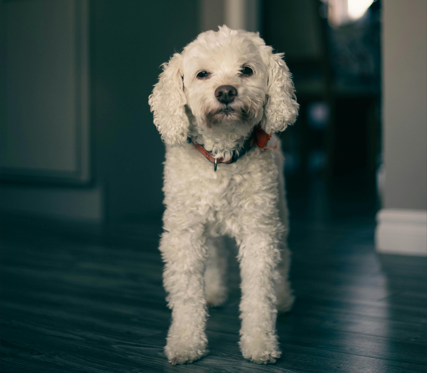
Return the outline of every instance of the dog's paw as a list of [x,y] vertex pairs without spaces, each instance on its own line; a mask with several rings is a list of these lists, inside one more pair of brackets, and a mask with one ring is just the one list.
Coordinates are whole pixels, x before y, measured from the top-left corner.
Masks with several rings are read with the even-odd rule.
[[181,364],[188,364],[200,359],[208,353],[208,350],[206,349],[207,343],[206,335],[198,339],[193,336],[188,337],[184,336],[169,336],[167,344],[165,348],[165,353],[170,363],[174,365]]
[[169,362],[173,365],[184,364],[189,364],[195,362],[204,356],[209,352],[205,349],[199,349],[191,350],[188,348],[180,349],[172,348],[168,348],[166,345],[165,352]]
[[218,307],[222,306],[225,302],[227,297],[210,297],[206,299],[207,301],[207,306],[210,307]]
[[217,307],[223,305],[227,299],[227,293],[226,289],[222,290],[221,288],[221,291],[217,291],[213,292],[206,291],[206,297],[207,305],[210,307]]
[[295,297],[288,281],[280,282],[277,286],[277,309],[279,313],[283,313],[288,312],[291,310],[295,300]]
[[289,312],[292,308],[295,301],[295,296],[291,295],[293,294],[288,294],[288,296],[287,297],[283,297],[279,299],[278,298],[277,309],[279,313],[284,313]]
[[261,335],[248,336],[242,335],[241,341],[239,343],[243,357],[249,360],[259,364],[266,364],[275,363],[277,359],[281,357],[281,352],[278,346],[277,337],[274,335],[269,335],[259,336]]

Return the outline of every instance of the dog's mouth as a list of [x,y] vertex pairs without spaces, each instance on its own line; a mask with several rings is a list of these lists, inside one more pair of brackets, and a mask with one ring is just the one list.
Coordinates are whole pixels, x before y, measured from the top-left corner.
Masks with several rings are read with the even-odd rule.
[[236,116],[235,115],[235,110],[231,107],[227,105],[226,104],[225,108],[220,108],[222,109],[218,110],[216,115],[221,115],[227,118]]
[[235,113],[235,109],[228,105],[223,105],[225,106],[215,111],[209,113],[209,115],[214,116],[223,116],[227,117],[231,116]]
[[253,116],[252,112],[248,109],[244,108],[234,108],[228,105],[224,105],[224,106],[218,109],[207,112],[206,117],[209,128],[212,125],[219,124],[223,122],[227,122],[231,120],[234,121],[245,121],[250,120]]

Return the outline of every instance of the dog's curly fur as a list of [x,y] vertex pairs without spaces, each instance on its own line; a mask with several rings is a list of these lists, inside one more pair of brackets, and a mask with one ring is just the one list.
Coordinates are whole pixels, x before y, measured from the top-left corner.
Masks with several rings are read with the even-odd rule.
[[[233,164],[219,164],[215,173],[212,165],[187,139],[201,144],[216,158],[231,159],[234,150],[238,151],[258,123],[269,134],[282,131],[296,120],[298,108],[290,73],[280,54],[275,54],[257,34],[240,30],[232,30],[224,26],[217,31],[204,32],[166,63],[149,100],[155,124],[166,144],[166,157],[164,173],[164,191],[165,195],[164,232],[161,237],[160,248],[165,265],[164,274],[164,286],[168,294],[168,304],[172,311],[172,323],[169,330],[165,352],[171,364],[191,363],[206,354],[207,342],[205,331],[208,304],[218,306],[226,300],[227,292],[224,279],[226,264],[222,236],[234,237],[239,247],[238,258],[240,264],[242,297],[240,307],[242,321],[240,347],[244,357],[258,363],[272,363],[281,355],[275,328],[277,309],[285,311],[291,308],[294,298],[287,279],[290,257],[286,244],[287,228],[287,210],[284,193],[283,164],[282,158],[273,152],[255,147]],[[236,87],[237,95],[227,107],[215,97],[215,90],[224,84]],[[241,70],[248,66],[253,73],[244,75]]]

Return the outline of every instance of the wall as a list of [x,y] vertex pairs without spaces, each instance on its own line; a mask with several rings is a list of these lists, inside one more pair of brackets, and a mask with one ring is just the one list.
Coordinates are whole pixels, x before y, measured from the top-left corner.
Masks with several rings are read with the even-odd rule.
[[383,18],[383,109],[384,131],[383,143],[384,149],[384,160],[386,168],[386,185],[384,203],[384,208],[394,208],[424,210],[427,208],[426,179],[427,162],[426,149],[426,104],[427,100],[426,89],[426,68],[427,64],[426,53],[427,39],[426,16],[427,12],[425,0],[413,0],[409,1],[393,0],[385,0]]
[[384,252],[407,252],[426,255],[426,227],[427,191],[426,174],[427,166],[426,143],[426,106],[427,98],[426,89],[427,85],[426,68],[427,24],[426,20],[427,4],[425,0],[402,1],[398,0],[383,0],[383,142],[385,170],[386,170],[383,207],[378,216],[379,223],[376,236],[378,250]]
[[89,105],[89,9],[87,0],[38,0],[34,1],[0,1],[0,163],[2,180],[0,198],[1,212],[99,221],[103,219],[102,189],[94,183],[91,168]]
[[197,0],[190,0],[179,2],[163,0],[159,1],[110,1],[98,0],[93,2],[91,10],[92,60],[92,78],[93,128],[96,139],[96,163],[98,167],[98,178],[105,181],[108,220],[116,220],[142,218],[159,215],[162,210],[162,173],[165,148],[153,123],[148,103],[148,98],[161,70],[160,65],[168,61],[174,52],[180,52],[184,46],[195,38],[199,32],[199,9]]
[[[160,65],[169,60],[170,56],[195,38],[200,30],[200,9],[198,0],[187,0],[183,2],[174,2],[165,0],[151,1],[111,0],[67,0],[67,4],[85,5],[88,9],[89,67],[89,96],[86,103],[89,107],[90,173],[89,179],[79,185],[73,185],[67,180],[60,183],[40,177],[37,181],[24,175],[18,180],[3,180],[0,192],[0,206],[2,212],[45,216],[69,219],[104,221],[119,221],[131,219],[159,218],[162,212],[162,165],[165,150],[153,122],[147,99],[161,71]],[[57,142],[53,131],[44,130],[30,120],[25,129],[20,129],[17,137],[23,141],[30,136],[29,129],[38,136],[49,138],[49,145]],[[5,99],[0,104],[2,128],[17,128],[16,123],[7,119]],[[53,9],[58,3],[53,0],[36,0],[22,3],[25,8],[31,5]],[[1,12],[0,40],[3,51],[6,45],[6,12]],[[27,158],[33,159],[39,157],[46,147],[37,146],[33,155],[28,147],[24,147]],[[65,92],[66,87],[55,81],[57,96]],[[43,97],[46,86],[40,85],[34,97]],[[71,5],[69,14],[64,15],[67,19],[75,17]],[[24,21],[17,28],[25,31],[28,24]],[[0,7],[5,10],[7,2],[1,0]],[[2,68],[1,83],[7,79]],[[45,53],[55,54],[56,50],[52,49]],[[49,118],[49,109],[42,113]],[[55,151],[50,157],[58,157]],[[55,128],[62,135],[61,128]],[[56,121],[59,127],[63,123]],[[22,48],[25,53],[26,44]]]

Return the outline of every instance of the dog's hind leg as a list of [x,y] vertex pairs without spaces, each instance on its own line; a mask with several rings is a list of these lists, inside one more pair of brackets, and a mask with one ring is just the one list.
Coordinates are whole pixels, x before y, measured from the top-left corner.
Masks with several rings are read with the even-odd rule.
[[280,250],[281,260],[278,265],[278,270],[280,277],[277,281],[276,284],[277,304],[277,308],[280,313],[290,311],[293,305],[295,298],[288,278],[291,259],[291,255],[290,251],[287,246],[286,241],[279,246]]
[[[281,240],[279,247],[281,258],[277,268],[280,276],[276,282],[277,308],[279,312],[288,312],[292,308],[295,298],[290,283],[288,279],[291,260],[291,253],[288,247],[287,240],[289,232],[289,221],[287,203],[285,194],[284,161],[283,157],[279,156],[278,154],[274,154],[276,164],[279,171],[279,181],[278,179],[279,194],[278,207],[280,219],[286,230],[282,233]],[[280,142],[278,140],[278,147],[281,148]]]
[[278,265],[278,271],[280,276],[276,281],[277,307],[278,311],[282,313],[290,311],[293,305],[295,298],[288,278],[289,274],[291,259],[291,253],[287,244],[287,238],[289,231],[289,224],[287,207],[285,193],[283,175],[280,175],[282,180],[279,183],[279,201],[279,213],[280,219],[285,228],[285,231],[282,235],[279,247],[281,259]]
[[223,237],[218,237],[216,238],[207,238],[206,244],[208,251],[208,257],[205,275],[205,294],[208,306],[212,306],[214,307],[222,305],[225,301],[227,297],[226,279],[227,259],[227,254]]

